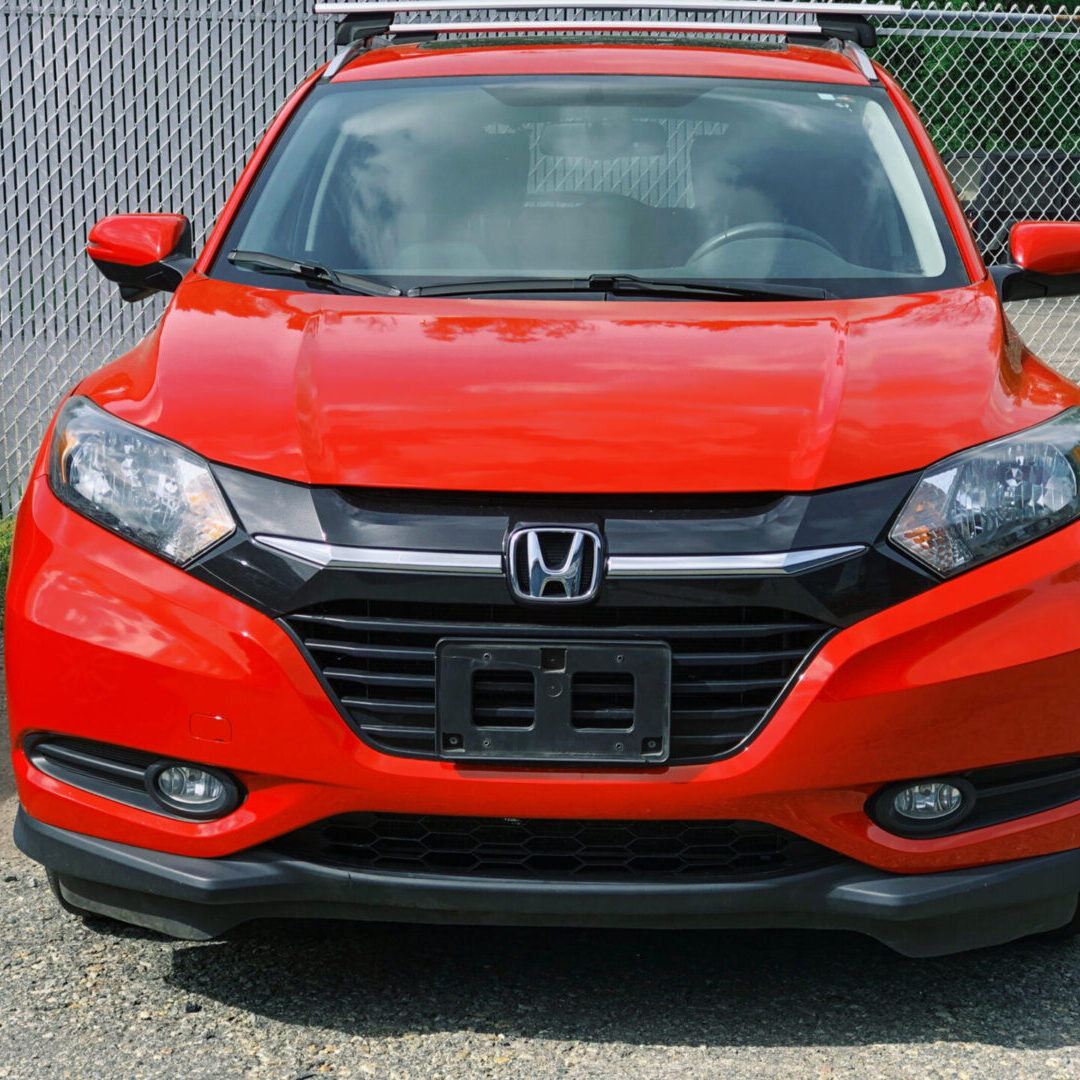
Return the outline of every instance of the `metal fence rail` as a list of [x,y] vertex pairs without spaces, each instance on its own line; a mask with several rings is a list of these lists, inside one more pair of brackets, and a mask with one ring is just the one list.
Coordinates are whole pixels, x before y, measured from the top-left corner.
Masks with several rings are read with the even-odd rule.
[[[308,0],[74,0],[0,0],[0,192],[0,513],[10,510],[18,496],[49,413],[78,378],[138,341],[159,318],[166,298],[124,306],[81,252],[90,224],[108,212],[183,211],[193,219],[196,238],[205,236],[246,158],[289,91],[332,52],[333,20],[312,17]],[[997,8],[971,12],[917,8],[884,23],[877,58],[897,76],[927,123],[970,210],[982,248],[994,255],[1016,217],[1080,216],[1080,20],[1064,13]],[[1080,369],[1080,303],[1058,300],[1015,305],[1011,315],[1041,354],[1068,372]],[[540,11],[536,17],[557,18],[560,12]]]

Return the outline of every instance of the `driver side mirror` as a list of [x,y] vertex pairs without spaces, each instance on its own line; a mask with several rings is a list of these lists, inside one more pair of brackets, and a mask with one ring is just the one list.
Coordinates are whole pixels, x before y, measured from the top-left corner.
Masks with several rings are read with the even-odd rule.
[[170,214],[125,214],[106,217],[94,225],[89,235],[86,250],[95,264],[107,279],[119,284],[121,296],[125,301],[141,300],[159,291],[174,291],[194,264],[191,224],[185,216]]
[[1002,301],[1080,295],[1080,222],[1025,221],[1014,224],[1010,233],[1010,252],[1012,263],[991,267],[990,271]]

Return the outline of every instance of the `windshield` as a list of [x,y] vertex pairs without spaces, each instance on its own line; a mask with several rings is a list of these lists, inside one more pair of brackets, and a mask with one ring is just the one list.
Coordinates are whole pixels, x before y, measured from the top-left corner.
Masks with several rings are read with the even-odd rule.
[[960,257],[923,167],[883,89],[720,79],[627,76],[551,77],[409,79],[330,84],[314,90],[273,150],[227,238],[214,272],[229,279],[283,288],[323,288],[315,278],[285,282],[260,270],[259,264],[229,265],[224,254],[237,251],[266,253],[407,289],[446,282],[625,274],[662,281],[769,283],[820,286],[843,298],[908,293],[967,284]]

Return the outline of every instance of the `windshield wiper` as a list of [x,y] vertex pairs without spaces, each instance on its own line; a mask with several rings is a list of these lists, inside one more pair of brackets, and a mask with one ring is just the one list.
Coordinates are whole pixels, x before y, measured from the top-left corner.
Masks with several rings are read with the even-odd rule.
[[833,294],[821,287],[756,283],[752,285],[726,281],[703,282],[677,279],[648,279],[629,274],[593,274],[586,278],[535,278],[481,279],[472,281],[439,283],[408,289],[407,296],[460,296],[523,292],[604,292],[616,295],[667,296],[680,298],[769,300],[774,299],[829,299]]
[[691,297],[699,294],[704,298],[757,299],[829,299],[834,295],[823,287],[773,284],[765,282],[749,284],[734,281],[722,280],[704,282],[680,279],[648,279],[629,274],[604,275],[594,273],[588,280],[592,289],[609,291],[615,294]]
[[227,257],[229,262],[243,269],[248,269],[263,273],[285,276],[347,292],[373,296],[401,296],[401,290],[381,282],[345,272],[337,271],[320,265],[263,252],[234,250]]

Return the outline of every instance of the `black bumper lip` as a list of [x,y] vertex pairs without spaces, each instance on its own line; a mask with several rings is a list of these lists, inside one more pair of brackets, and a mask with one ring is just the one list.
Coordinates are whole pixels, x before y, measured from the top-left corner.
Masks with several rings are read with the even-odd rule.
[[215,937],[252,918],[304,917],[457,924],[663,928],[820,928],[863,932],[908,956],[934,956],[1000,943],[1065,925],[1075,913],[1080,885],[1080,849],[982,867],[922,875],[891,874],[848,860],[791,875],[716,884],[553,882],[357,871],[303,862],[260,847],[214,860],[167,854],[75,833],[36,821],[20,808],[15,825],[15,842],[23,852],[57,874],[66,899],[75,906],[188,939]]

